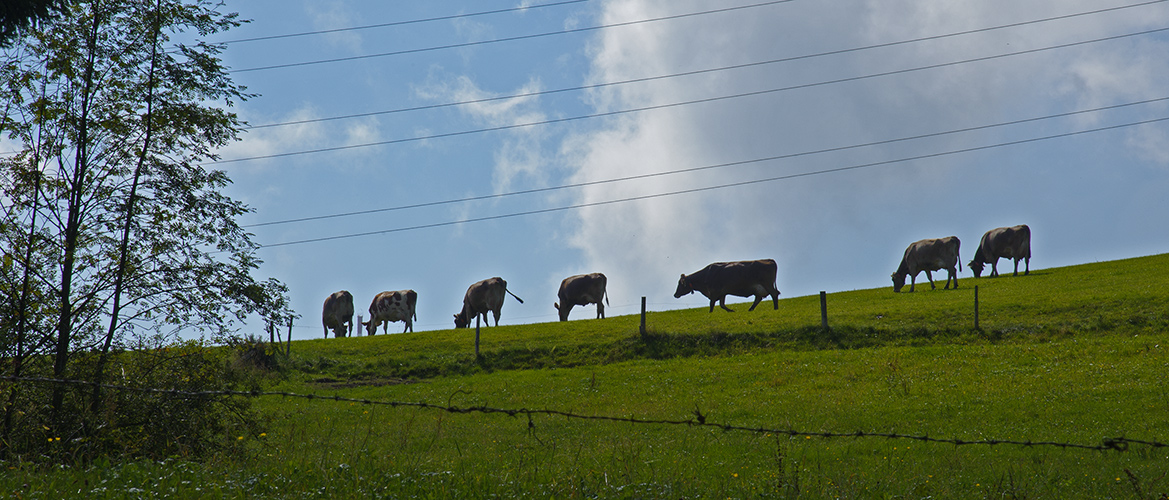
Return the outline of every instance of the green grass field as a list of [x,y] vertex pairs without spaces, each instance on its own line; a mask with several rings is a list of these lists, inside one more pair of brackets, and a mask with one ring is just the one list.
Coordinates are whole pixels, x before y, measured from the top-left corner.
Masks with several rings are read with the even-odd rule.
[[[270,375],[267,390],[371,400],[379,404],[279,396],[258,397],[254,404],[271,419],[264,434],[239,436],[249,452],[200,462],[175,460],[53,469],[16,466],[0,482],[0,492],[25,498],[99,497],[104,498],[448,498],[452,497],[623,498],[1164,498],[1169,492],[1169,448],[1139,444],[1103,451],[1047,445],[984,444],[991,440],[1101,445],[1107,437],[1169,442],[1169,254],[1144,258],[1034,271],[1026,277],[962,278],[958,289],[895,294],[890,287],[828,294],[829,331],[820,328],[819,296],[784,299],[776,312],[765,302],[753,313],[695,310],[649,313],[647,337],[638,335],[638,316],[482,329],[482,357],[473,355],[474,329],[295,342],[282,372]],[[753,430],[506,413],[462,412],[383,404],[388,402],[424,403],[441,407],[553,410],[584,416],[703,422]],[[906,435],[980,442],[960,445],[901,438],[819,436],[858,432]],[[974,329],[974,285],[979,286],[980,329]]]

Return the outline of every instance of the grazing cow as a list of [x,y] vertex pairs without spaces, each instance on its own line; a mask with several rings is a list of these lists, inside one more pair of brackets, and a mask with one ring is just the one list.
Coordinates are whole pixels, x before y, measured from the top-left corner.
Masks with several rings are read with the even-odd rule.
[[713,263],[690,275],[682,274],[674,296],[678,298],[697,290],[709,299],[711,313],[717,300],[723,309],[729,312],[734,312],[725,305],[726,295],[746,297],[754,295],[756,299],[748,311],[753,311],[765,296],[772,297],[774,309],[778,310],[778,297],[780,293],[776,287],[777,263],[771,259],[722,263]]
[[383,333],[388,333],[388,323],[398,321],[405,321],[405,326],[403,333],[412,332],[412,321],[417,319],[416,314],[417,293],[412,290],[402,290],[400,291],[385,291],[376,295],[369,306],[370,320],[361,324],[366,328],[367,334],[371,336],[376,334],[376,329],[384,323]]
[[608,303],[606,291],[607,278],[602,273],[593,273],[589,274],[572,276],[563,280],[558,291],[559,302],[553,305],[559,312],[560,322],[568,321],[569,312],[576,305],[584,306],[593,303],[597,305],[597,319],[604,319],[604,306],[601,299]]
[[932,277],[931,271],[946,269],[948,273],[945,289],[950,289],[950,280],[953,280],[954,288],[958,288],[957,273],[961,268],[959,255],[960,241],[957,237],[952,236],[943,238],[921,240],[913,243],[907,248],[897,271],[891,275],[895,292],[899,292],[903,288],[906,275],[911,278],[911,293],[915,287],[916,275],[924,270],[931,285],[931,289],[936,289]]
[[1030,229],[1026,224],[1012,227],[1003,227],[990,230],[983,235],[974,257],[968,266],[973,271],[976,278],[980,277],[986,263],[990,263],[993,267],[989,277],[998,276],[997,265],[998,258],[1008,258],[1014,260],[1014,275],[1017,276],[1019,260],[1025,260],[1025,275],[1029,274],[1029,260],[1031,256],[1030,245]]
[[346,337],[352,330],[352,319],[354,312],[353,297],[350,292],[342,290],[334,293],[327,297],[324,303],[322,317],[324,329],[324,337],[327,338],[329,329],[333,329],[336,338]]
[[506,292],[511,295],[522,304],[523,300],[508,290],[506,281],[498,277],[494,277],[472,284],[465,294],[463,307],[460,312],[454,315],[455,328],[466,328],[470,326],[472,319],[476,319],[482,314],[483,323],[487,324],[487,311],[493,312],[497,327]]

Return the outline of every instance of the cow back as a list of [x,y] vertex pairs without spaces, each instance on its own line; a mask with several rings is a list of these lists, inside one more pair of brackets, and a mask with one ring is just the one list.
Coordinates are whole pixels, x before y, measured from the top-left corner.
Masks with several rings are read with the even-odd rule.
[[592,273],[590,274],[578,275],[567,278],[562,281],[558,294],[561,304],[584,305],[600,302],[604,297],[607,284],[607,279],[605,275],[600,273]]

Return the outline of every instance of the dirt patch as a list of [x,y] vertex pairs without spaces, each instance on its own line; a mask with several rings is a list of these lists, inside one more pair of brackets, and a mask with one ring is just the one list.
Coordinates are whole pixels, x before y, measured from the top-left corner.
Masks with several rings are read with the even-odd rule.
[[376,387],[407,384],[421,383],[423,381],[411,379],[390,378],[376,379],[348,380],[340,380],[325,377],[311,381],[314,384],[325,388],[336,389],[363,387]]

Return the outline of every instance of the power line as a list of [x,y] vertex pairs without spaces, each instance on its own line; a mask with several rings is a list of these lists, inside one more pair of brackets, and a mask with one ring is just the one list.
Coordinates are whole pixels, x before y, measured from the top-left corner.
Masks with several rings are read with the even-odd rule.
[[[1169,121],[1169,116],[1147,120],[1032,138],[903,158],[772,177],[681,190],[669,192],[573,205],[539,209],[489,216],[411,226],[375,231],[307,239],[260,246],[261,249],[337,240],[418,230],[497,220],[558,212],[680,195],[753,185],[791,179],[870,168],[879,166],[967,153],[1100,132]],[[773,158],[765,158],[738,162],[742,164],[769,161]]]
[[606,87],[660,80],[762,66],[896,46],[980,33],[1104,13],[1165,2],[1169,0],[1153,0],[1146,2],[1007,24],[911,39],[790,57],[675,73],[613,82],[609,82],[556,89],[461,101],[328,117],[248,126],[244,129],[258,129],[384,115],[435,109],[490,102],[596,89]]
[[358,60],[410,54],[507,42],[578,33],[670,20],[762,7],[791,2],[795,0],[774,0],[768,2],[746,5],[647,19],[557,31],[501,38],[497,39],[429,47],[355,56],[266,66],[232,70],[231,73],[237,73],[259,71]]
[[1022,124],[1039,121],[1072,116],[1167,101],[1169,96],[1145,100],[1029,118],[918,135],[789,154],[751,160],[708,165],[690,168],[585,182],[493,194],[358,211],[265,222],[241,226],[247,228],[277,225],[404,210],[502,198],[614,183],[722,168],[750,163],[778,160],[896,143]]
[[218,42],[224,44],[231,44],[289,38],[378,28],[383,28],[450,20],[529,10],[587,2],[591,0],[567,0],[523,7],[517,7],[464,14],[458,14],[419,19],[383,23],[368,25],[303,32],[238,39]]
[[342,146],[337,146],[307,150],[213,161],[204,163],[209,165],[278,158],[378,146],[382,146],[427,140],[445,138],[577,121],[588,119],[617,116],[626,114],[734,99],[857,81],[941,68],[1060,49],[1169,31],[1169,27],[1154,29],[1088,40],[975,58],[864,75],[729,95],[635,108],[553,119],[526,123],[476,129]]

